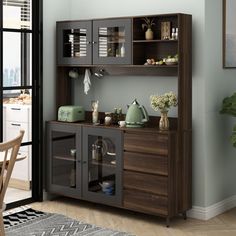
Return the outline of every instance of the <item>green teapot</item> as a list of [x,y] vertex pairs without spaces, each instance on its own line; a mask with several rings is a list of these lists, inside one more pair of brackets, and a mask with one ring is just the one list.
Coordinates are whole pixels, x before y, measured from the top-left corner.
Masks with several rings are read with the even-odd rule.
[[148,114],[144,106],[140,105],[137,101],[136,98],[132,103],[131,105],[127,105],[128,107],[128,108],[125,121],[126,123],[126,127],[134,127],[134,128],[138,127],[142,127],[144,124],[144,123],[148,122],[149,119]]

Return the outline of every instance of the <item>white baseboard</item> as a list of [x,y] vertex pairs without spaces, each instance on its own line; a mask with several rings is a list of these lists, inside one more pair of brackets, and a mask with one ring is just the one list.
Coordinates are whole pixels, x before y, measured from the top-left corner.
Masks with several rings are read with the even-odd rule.
[[203,220],[208,220],[230,209],[236,207],[236,195],[235,195],[231,197],[230,197],[208,207],[203,207],[193,206],[192,209],[187,212],[188,217]]

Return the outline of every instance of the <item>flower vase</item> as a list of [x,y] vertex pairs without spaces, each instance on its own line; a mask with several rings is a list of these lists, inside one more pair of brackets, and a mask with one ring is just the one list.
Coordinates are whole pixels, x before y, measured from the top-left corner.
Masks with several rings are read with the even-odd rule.
[[153,32],[151,28],[148,28],[146,32],[145,33],[145,39],[148,40],[152,40],[153,38]]
[[168,130],[169,128],[169,122],[167,114],[168,114],[168,111],[161,111],[161,116],[159,122],[159,129],[162,130]]

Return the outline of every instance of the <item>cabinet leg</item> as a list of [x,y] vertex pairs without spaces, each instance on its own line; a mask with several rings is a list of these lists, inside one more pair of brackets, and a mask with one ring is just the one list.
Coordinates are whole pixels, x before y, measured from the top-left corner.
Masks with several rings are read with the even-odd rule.
[[185,210],[182,214],[183,214],[183,219],[186,220],[187,220],[187,215]]
[[168,216],[166,219],[166,227],[169,228],[170,226],[170,218]]

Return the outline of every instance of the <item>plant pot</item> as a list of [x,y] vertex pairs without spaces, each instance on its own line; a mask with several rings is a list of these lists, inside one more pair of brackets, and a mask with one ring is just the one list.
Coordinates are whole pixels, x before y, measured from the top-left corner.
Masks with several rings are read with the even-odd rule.
[[146,32],[145,33],[145,39],[148,40],[152,40],[153,38],[153,33],[152,29],[148,28]]

